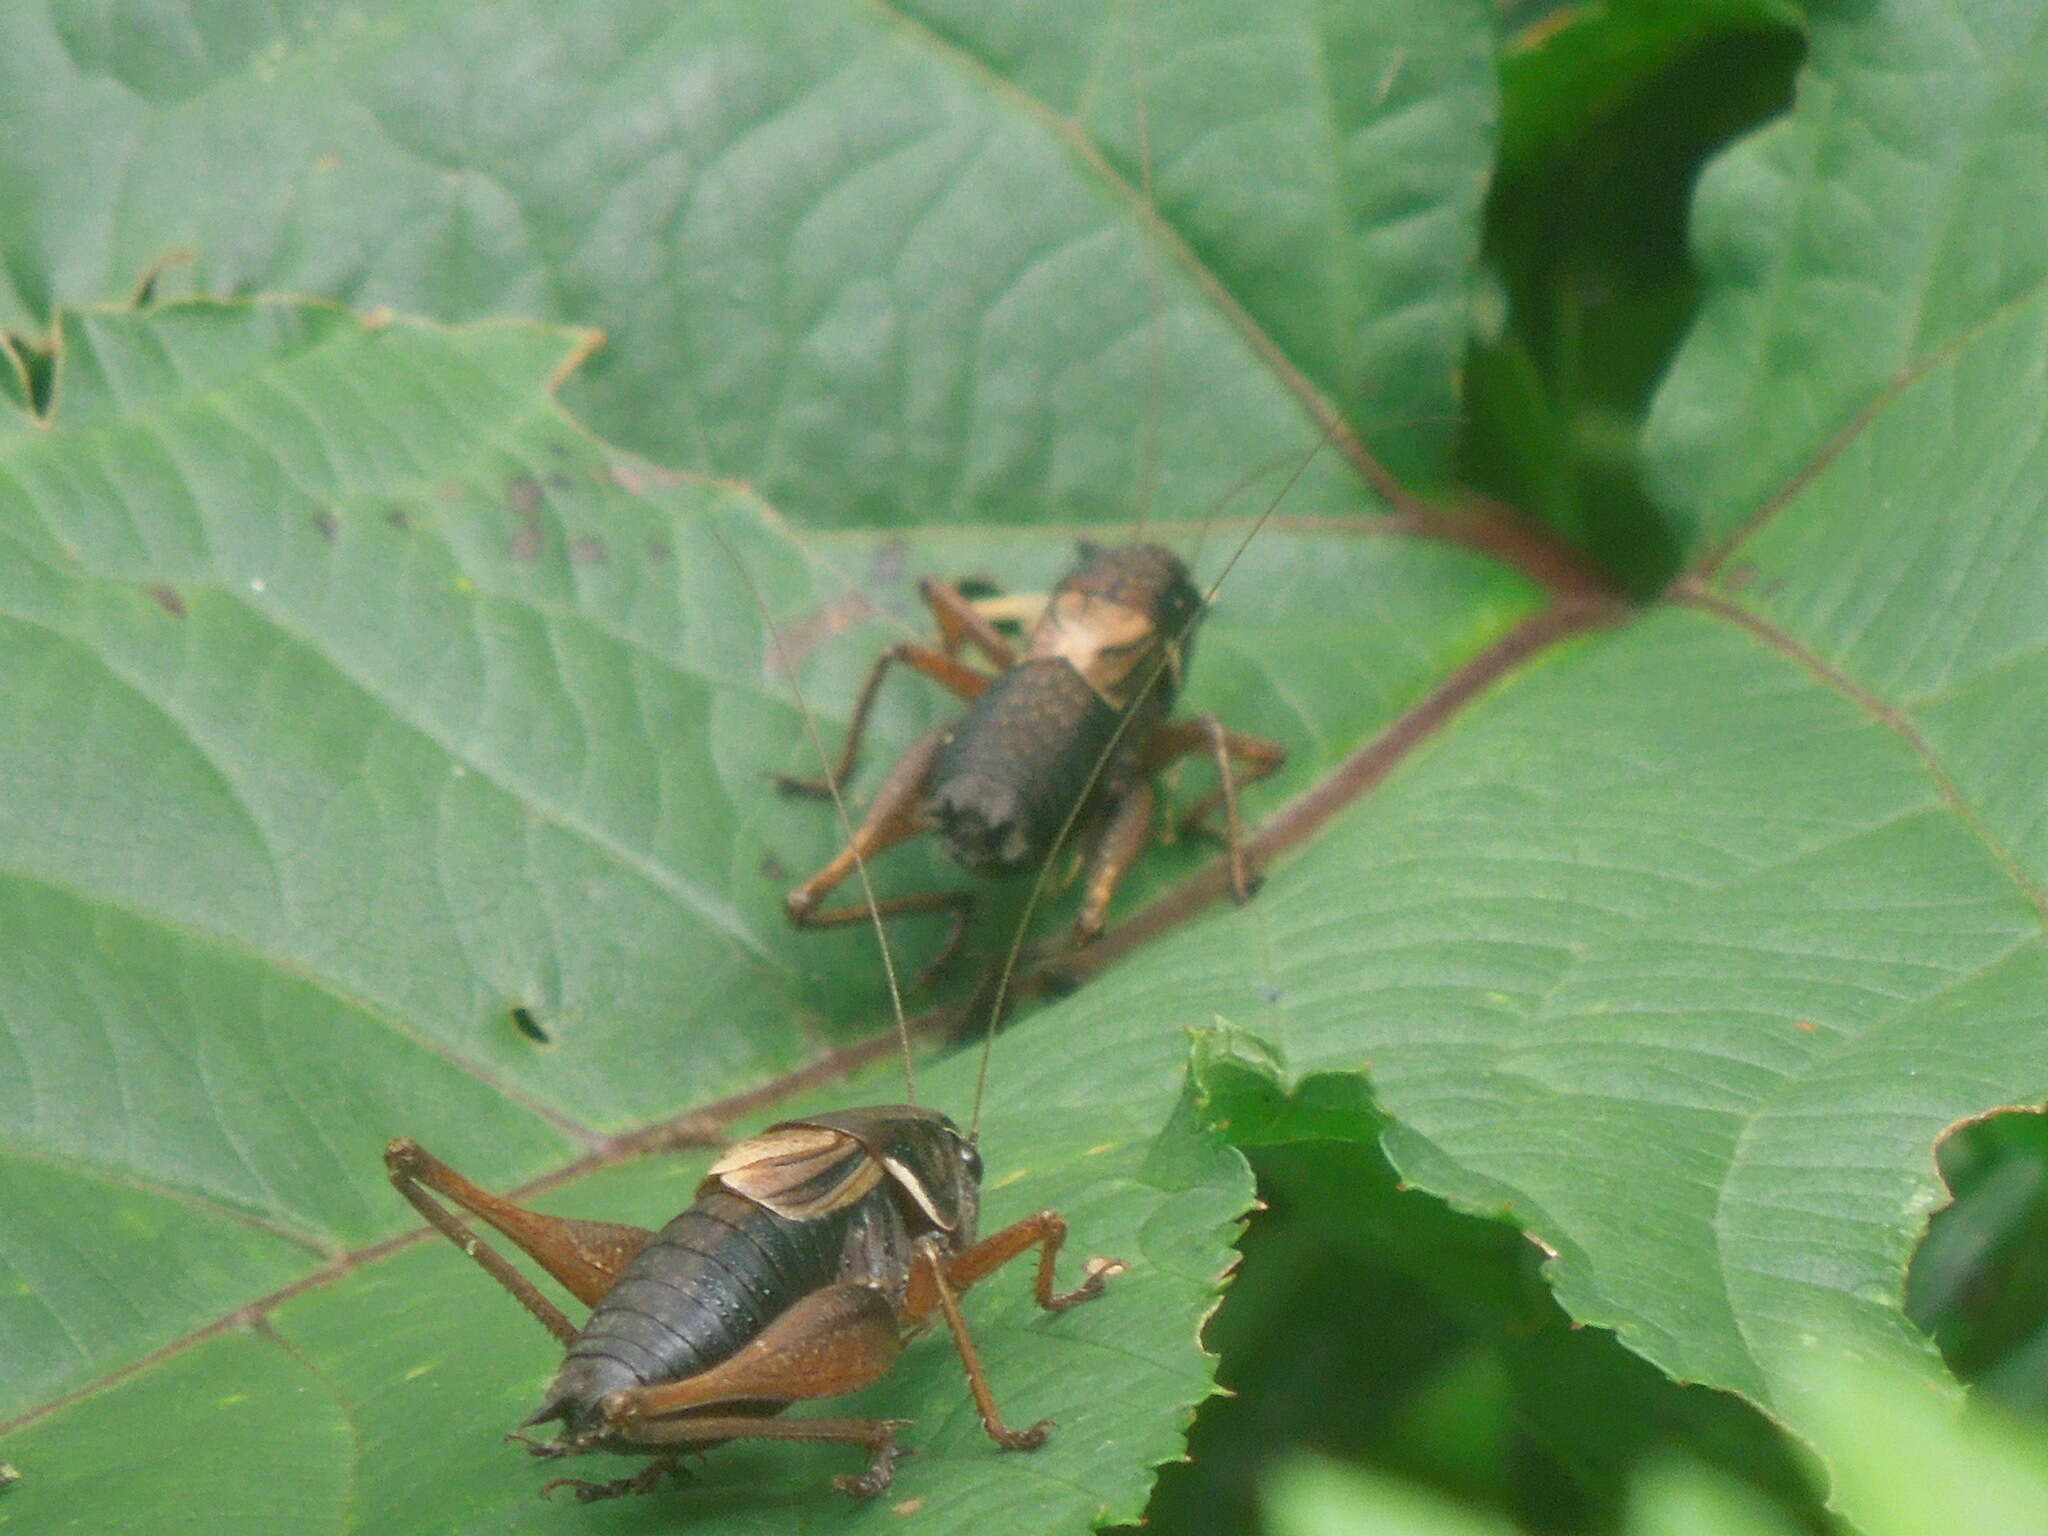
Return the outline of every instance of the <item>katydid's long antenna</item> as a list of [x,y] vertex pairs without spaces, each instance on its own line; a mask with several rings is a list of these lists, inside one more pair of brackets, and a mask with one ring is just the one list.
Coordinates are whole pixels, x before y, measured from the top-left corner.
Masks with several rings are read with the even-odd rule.
[[718,528],[707,520],[703,525],[739,574],[765,625],[779,666],[787,677],[808,738],[820,762],[841,831],[853,853],[856,871],[879,950],[901,1053],[907,1103],[916,1104],[914,1057],[897,969],[864,857],[858,852],[857,835],[815,717],[806,700],[794,663],[762,592],[734,548]]
[[1051,869],[1072,832],[1097,783],[1142,704],[1171,665],[1172,647],[1178,645],[1214,598],[1242,556],[1313,461],[1334,435],[1335,425],[1327,426],[1241,539],[1205,595],[1201,606],[1184,622],[1145,677],[1093,765],[1084,786],[1070,806],[1047,858],[1040,864],[1000,970],[991,1002],[977,1074],[969,1132],[970,1140],[977,1134],[994,1038],[1027,934],[1046,888]]
[[[1159,438],[1165,344],[1162,282],[1158,244],[1147,226],[1144,232],[1148,302],[1148,380],[1145,421],[1140,440],[1139,490],[1136,524],[1137,537],[1142,538],[1157,489]],[[1142,203],[1147,219],[1157,219],[1147,98],[1142,70],[1138,0],[1126,0],[1126,28],[1131,67],[1135,138]]]

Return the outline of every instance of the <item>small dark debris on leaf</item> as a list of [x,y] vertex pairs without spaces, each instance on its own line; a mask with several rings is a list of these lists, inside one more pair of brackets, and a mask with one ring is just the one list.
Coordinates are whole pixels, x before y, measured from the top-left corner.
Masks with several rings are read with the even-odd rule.
[[973,601],[999,596],[1003,589],[994,580],[984,575],[969,575],[956,581],[954,585],[963,597]]
[[577,483],[574,477],[567,472],[559,469],[550,472],[547,477],[548,485],[559,491],[566,492],[576,490]]
[[552,1044],[552,1039],[550,1035],[541,1025],[530,1010],[522,1005],[516,1005],[509,1011],[512,1022],[522,1035],[539,1044]]
[[569,559],[573,565],[600,565],[606,562],[606,550],[601,540],[594,536],[584,536],[573,540],[569,547]]
[[148,588],[148,593],[156,603],[174,618],[184,618],[187,613],[186,603],[179,593],[167,585],[155,585]]
[[672,550],[667,540],[659,537],[650,537],[647,542],[646,549],[649,559],[656,563],[666,562],[671,556]]
[[542,489],[538,481],[527,475],[516,475],[507,479],[505,486],[506,503],[521,519],[529,521],[537,518],[543,503]]
[[324,542],[333,543],[338,535],[338,521],[332,513],[324,509],[313,514],[311,521],[312,527]]
[[760,872],[765,879],[776,884],[784,883],[790,878],[787,869],[773,854],[763,856],[759,866]]
[[412,517],[407,509],[401,505],[394,504],[386,510],[385,520],[393,528],[401,532],[409,531],[413,525]]
[[1268,986],[1262,989],[1260,995],[1263,1002],[1269,1004],[1277,1004],[1283,996],[1282,990],[1277,987]]
[[523,563],[533,561],[540,552],[543,542],[543,536],[538,523],[526,523],[514,534],[508,546],[508,552],[513,560]]

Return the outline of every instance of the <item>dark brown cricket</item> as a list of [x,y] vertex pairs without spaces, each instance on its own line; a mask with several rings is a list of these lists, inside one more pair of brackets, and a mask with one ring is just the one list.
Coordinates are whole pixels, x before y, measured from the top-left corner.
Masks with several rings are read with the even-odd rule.
[[[1033,1294],[1039,1306],[1055,1312],[1094,1297],[1122,1263],[1090,1258],[1078,1287],[1055,1293],[1053,1269],[1067,1229],[1058,1212],[1042,1211],[977,1242],[981,1161],[972,1141],[941,1113],[904,1104],[858,1108],[784,1122],[730,1147],[710,1169],[692,1204],[660,1230],[543,1215],[487,1193],[404,1137],[388,1145],[385,1163],[394,1186],[419,1212],[518,1299],[563,1344],[567,1355],[538,1407],[519,1427],[560,1423],[554,1439],[524,1441],[535,1455],[554,1459],[598,1450],[650,1455],[642,1472],[606,1483],[558,1477],[541,1492],[567,1485],[584,1501],[649,1490],[687,1454],[739,1437],[840,1442],[867,1448],[866,1470],[836,1477],[835,1486],[858,1496],[876,1495],[891,1482],[902,1421],[851,1417],[776,1418],[790,1404],[848,1393],[885,1375],[907,1339],[940,1315],[953,1335],[984,1430],[1004,1449],[1033,1449],[1044,1440],[1049,1421],[1013,1430],[1001,1418],[957,1300],[960,1292],[1035,1246],[1039,1251]],[[580,1329],[436,1196],[486,1221],[593,1311]]]
[[[785,791],[827,796],[851,773],[881,682],[899,662],[932,679],[969,705],[963,717],[927,732],[895,764],[852,837],[822,869],[787,894],[786,911],[799,927],[829,927],[869,921],[868,905],[819,906],[865,859],[928,830],[934,832],[955,860],[970,871],[999,874],[1044,866],[1070,825],[1087,851],[1083,896],[1072,934],[1079,944],[1099,935],[1116,888],[1156,835],[1157,803],[1152,777],[1181,757],[1206,752],[1217,766],[1218,786],[1188,809],[1182,825],[1200,832],[1220,807],[1234,895],[1244,902],[1256,887],[1244,853],[1235,789],[1275,771],[1286,759],[1282,745],[1226,729],[1212,713],[1177,722],[1171,718],[1203,602],[1182,560],[1159,544],[1137,543],[1106,549],[1083,543],[1076,567],[1043,598],[968,599],[954,584],[928,579],[919,588],[938,625],[938,646],[905,641],[879,654],[858,696],[848,736],[828,779],[781,778]],[[958,945],[974,903],[968,891],[901,895],[875,904],[883,918],[947,911],[953,924],[931,971]],[[1029,624],[1028,648],[1021,657],[997,626],[1006,617]],[[995,669],[992,676],[961,659],[970,647]]]

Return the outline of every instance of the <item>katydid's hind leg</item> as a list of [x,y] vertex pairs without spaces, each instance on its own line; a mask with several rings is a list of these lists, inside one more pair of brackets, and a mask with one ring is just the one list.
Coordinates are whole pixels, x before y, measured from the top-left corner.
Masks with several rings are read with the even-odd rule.
[[923,968],[913,984],[922,985],[950,958],[962,940],[975,903],[968,892],[938,892],[907,895],[877,902],[872,912],[866,903],[821,909],[817,903],[855,872],[861,863],[923,831],[922,815],[931,766],[948,728],[940,726],[927,733],[898,761],[853,837],[822,869],[786,895],[785,909],[791,923],[800,928],[827,928],[869,922],[876,916],[887,919],[941,912],[951,913],[949,932],[936,957]]
[[611,1288],[619,1272],[652,1236],[646,1228],[552,1216],[526,1209],[480,1188],[404,1136],[389,1142],[384,1157],[392,1185],[425,1220],[486,1271],[564,1345],[579,1331],[532,1283],[434,1197],[435,1193],[490,1224],[586,1305],[594,1305]]
[[826,928],[868,924],[877,917],[886,921],[942,912],[949,913],[949,929],[936,954],[919,969],[908,985],[913,992],[929,985],[957,951],[967,931],[976,904],[970,891],[918,893],[876,900],[872,908],[864,904],[810,911],[791,920],[800,928]]
[[914,643],[898,643],[885,648],[878,656],[860,690],[839,759],[827,776],[815,778],[793,775],[775,775],[775,782],[784,793],[829,799],[837,787],[842,786],[854,768],[880,686],[892,665],[903,664],[935,680],[963,702],[971,702],[989,687],[991,679],[963,663],[950,653]]
[[892,770],[850,840],[815,874],[786,894],[785,907],[792,924],[816,927],[818,902],[858,869],[861,863],[923,831],[921,817],[932,767],[947,728],[935,727],[913,745]]
[[1148,781],[1140,779],[1117,798],[1108,809],[1088,859],[1082,904],[1071,931],[1076,946],[1088,944],[1101,934],[1108,908],[1119,885],[1153,839],[1157,796]]
[[845,1418],[772,1419],[715,1410],[724,1405],[781,1403],[843,1395],[884,1376],[902,1349],[902,1338],[888,1300],[873,1287],[847,1282],[807,1294],[732,1357],[706,1371],[678,1381],[617,1391],[603,1401],[607,1436],[639,1447],[699,1444],[738,1438],[808,1440],[864,1444],[871,1452],[864,1474],[836,1476],[834,1485],[859,1496],[871,1496],[887,1486],[900,1450],[893,1437],[904,1421]]
[[[725,1416],[689,1417],[651,1423],[640,1432],[642,1444],[664,1443],[680,1447],[707,1446],[737,1438],[853,1444],[869,1448],[868,1466],[859,1474],[835,1474],[832,1486],[859,1498],[871,1498],[883,1492],[893,1480],[895,1463],[912,1448],[898,1445],[894,1435],[910,1421],[903,1420],[819,1417],[782,1420],[734,1414]],[[578,1499],[608,1498],[607,1485],[585,1485],[571,1479],[555,1479],[546,1486],[578,1486]],[[585,1494],[584,1487],[601,1490]]]

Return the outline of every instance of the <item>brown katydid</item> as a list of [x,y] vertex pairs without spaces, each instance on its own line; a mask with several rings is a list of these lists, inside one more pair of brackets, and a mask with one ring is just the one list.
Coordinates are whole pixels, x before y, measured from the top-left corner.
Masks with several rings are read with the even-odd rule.
[[[893,766],[860,824],[832,860],[786,895],[786,912],[798,927],[830,927],[870,920],[867,905],[819,906],[862,861],[926,831],[933,831],[954,860],[972,873],[1007,874],[1045,865],[1074,830],[1086,843],[1084,891],[1071,934],[1082,945],[1099,935],[1115,890],[1157,834],[1156,775],[1183,757],[1204,754],[1215,763],[1218,785],[1183,813],[1183,828],[1203,832],[1220,808],[1234,897],[1242,904],[1257,887],[1244,852],[1236,788],[1282,767],[1286,750],[1277,743],[1229,729],[1212,713],[1177,722],[1171,716],[1204,602],[1181,558],[1159,544],[1138,542],[1107,549],[1083,543],[1078,564],[1043,599],[969,599],[952,583],[927,579],[919,589],[938,626],[938,646],[902,641],[884,648],[867,674],[837,763],[823,779],[780,778],[785,792],[832,795],[851,772],[881,683],[894,665],[909,666],[968,704],[964,715],[926,731]],[[927,975],[951,954],[964,934],[974,897],[964,890],[894,896],[875,909],[889,918],[947,911],[952,926]],[[1030,633],[1022,655],[998,627],[998,618],[1027,621]],[[961,659],[969,647],[996,670],[992,676]]]
[[[552,1440],[518,1439],[547,1459],[605,1450],[651,1457],[640,1473],[608,1482],[553,1478],[541,1491],[567,1486],[584,1502],[653,1488],[687,1454],[740,1438],[841,1442],[866,1448],[866,1469],[833,1479],[844,1492],[870,1498],[891,1484],[903,1420],[863,1417],[778,1417],[790,1405],[847,1394],[885,1375],[909,1338],[942,1319],[957,1349],[982,1427],[1002,1450],[1032,1450],[1045,1440],[1050,1420],[1015,1429],[1002,1418],[959,1301],[962,1291],[1036,1248],[1033,1298],[1054,1313],[1098,1296],[1123,1263],[1091,1257],[1077,1286],[1055,1290],[1056,1262],[1068,1229],[1059,1212],[1044,1209],[983,1238],[977,1234],[982,1163],[974,1136],[937,1111],[910,1103],[852,1108],[781,1122],[728,1148],[698,1185],[695,1201],[660,1230],[539,1214],[481,1189],[404,1136],[391,1141],[384,1156],[390,1180],[407,1201],[541,1322],[567,1352],[539,1406],[519,1427],[561,1424]],[[491,1225],[592,1311],[580,1327],[464,1221],[458,1209]],[[909,1039],[878,910],[873,910],[904,1054],[906,1094],[914,1094]],[[817,733],[799,689],[796,696],[815,744]]]
[[[1002,1449],[1035,1449],[1051,1425],[1007,1426],[981,1368],[958,1298],[970,1285],[1036,1247],[1034,1298],[1045,1310],[1060,1311],[1096,1296],[1121,1263],[1091,1258],[1079,1285],[1061,1293],[1052,1282],[1066,1227],[1058,1212],[1044,1210],[977,1241],[981,1161],[972,1139],[934,1109],[893,1105],[856,1108],[780,1123],[727,1149],[700,1184],[695,1201],[660,1230],[543,1215],[484,1192],[404,1137],[385,1151],[391,1181],[425,1218],[506,1287],[566,1348],[563,1364],[523,1428],[559,1421],[555,1439],[525,1442],[536,1455],[554,1458],[601,1450],[650,1455],[642,1472],[609,1483],[555,1478],[542,1491],[567,1485],[584,1501],[651,1489],[685,1454],[740,1438],[829,1441],[865,1447],[867,1468],[833,1480],[845,1492],[870,1497],[890,1485],[903,1420],[850,1417],[775,1418],[791,1404],[850,1393],[886,1374],[908,1337],[942,1317],[958,1349],[983,1427]],[[436,1197],[488,1222],[593,1311],[580,1328]]]

